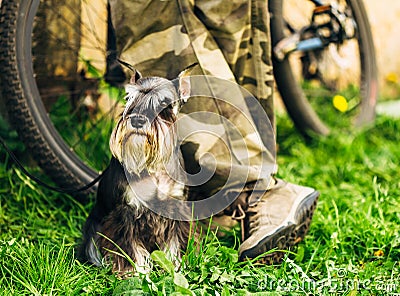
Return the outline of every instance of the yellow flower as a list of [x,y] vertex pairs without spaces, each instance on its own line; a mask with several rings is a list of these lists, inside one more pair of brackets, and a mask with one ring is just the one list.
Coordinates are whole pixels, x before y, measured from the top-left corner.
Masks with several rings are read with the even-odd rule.
[[341,112],[346,112],[348,109],[348,103],[347,99],[343,96],[339,95],[335,95],[333,98],[333,106],[338,110]]
[[386,79],[387,82],[393,83],[395,84],[399,82],[399,78],[397,74],[393,72],[391,72],[387,74]]
[[380,257],[384,256],[384,252],[382,250],[378,250],[374,252],[374,256],[379,257]]

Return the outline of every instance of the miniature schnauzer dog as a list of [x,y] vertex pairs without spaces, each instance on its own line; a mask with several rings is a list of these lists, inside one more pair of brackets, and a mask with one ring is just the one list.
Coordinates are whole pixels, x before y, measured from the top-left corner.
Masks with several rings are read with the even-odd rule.
[[[172,81],[158,77],[142,77],[137,71],[126,86],[127,100],[124,110],[110,138],[110,146],[112,157],[110,164],[99,184],[96,202],[83,228],[83,241],[80,252],[81,259],[98,266],[102,265],[104,259],[112,262],[113,272],[124,273],[135,270],[126,256],[127,254],[135,263],[136,271],[150,267],[150,255],[153,250],[160,249],[166,252],[172,260],[180,260],[181,252],[186,247],[190,226],[188,221],[171,219],[157,214],[144,205],[142,201],[148,199],[157,200],[161,207],[166,196],[187,201],[187,189],[183,183],[170,176],[178,173],[182,169],[181,157],[176,138],[176,116],[179,109],[190,95],[190,82],[189,71],[185,70],[179,76],[179,87],[174,85]],[[148,188],[150,184],[154,184],[154,188]],[[134,188],[140,188],[139,193]],[[180,211],[175,208],[170,211]],[[148,182],[151,177],[153,182]]]

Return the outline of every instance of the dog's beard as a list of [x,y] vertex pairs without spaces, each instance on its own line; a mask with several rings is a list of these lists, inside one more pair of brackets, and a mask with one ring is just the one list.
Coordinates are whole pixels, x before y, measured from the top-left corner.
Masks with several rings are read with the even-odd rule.
[[149,156],[148,149],[149,151],[147,135],[136,134],[129,136],[123,141],[122,150],[122,157],[121,161],[126,169],[127,169],[129,173],[133,173],[138,175],[145,170],[148,166]]
[[144,172],[151,174],[161,170],[165,170],[166,166],[170,163],[176,143],[176,137],[173,129],[169,129],[168,125],[161,120],[147,129],[137,131],[133,131],[126,127],[127,122],[119,123],[113,132],[110,141],[110,146],[113,156],[117,158],[128,172],[132,174],[139,175]]

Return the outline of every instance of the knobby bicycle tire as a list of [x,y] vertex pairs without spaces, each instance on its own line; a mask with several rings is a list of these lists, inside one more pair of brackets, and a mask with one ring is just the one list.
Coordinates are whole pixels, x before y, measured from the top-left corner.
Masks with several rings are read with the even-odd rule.
[[[375,118],[375,108],[378,94],[377,71],[375,52],[371,31],[366,11],[362,2],[358,0],[346,0],[351,9],[357,26],[357,36],[361,68],[361,100],[358,109],[358,114],[354,119],[353,126],[361,126],[373,122]],[[277,86],[289,115],[298,129],[305,134],[313,133],[323,135],[327,135],[333,127],[327,125],[322,118],[318,115],[306,96],[299,82],[295,77],[293,70],[288,58],[285,58],[282,62],[273,57],[274,76]],[[285,37],[285,21],[283,15],[283,1],[279,0],[269,0],[269,8],[271,15],[271,38],[273,47],[281,40]]]
[[[42,102],[35,79],[32,63],[32,31],[34,18],[39,5],[40,0],[21,1],[3,0],[1,4],[0,33],[0,64],[2,70],[0,74],[2,95],[5,101],[11,122],[30,153],[47,175],[51,177],[59,187],[71,189],[77,189],[88,183],[98,176],[98,173],[86,166],[66,144],[54,127]],[[95,191],[94,187],[80,194],[81,197]]]

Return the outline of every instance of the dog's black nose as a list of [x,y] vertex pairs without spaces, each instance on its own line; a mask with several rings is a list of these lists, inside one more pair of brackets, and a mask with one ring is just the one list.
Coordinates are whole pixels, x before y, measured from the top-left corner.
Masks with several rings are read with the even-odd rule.
[[147,121],[145,116],[140,114],[139,114],[135,113],[137,114],[133,114],[130,116],[131,122],[132,127],[136,128],[140,128],[144,126]]

